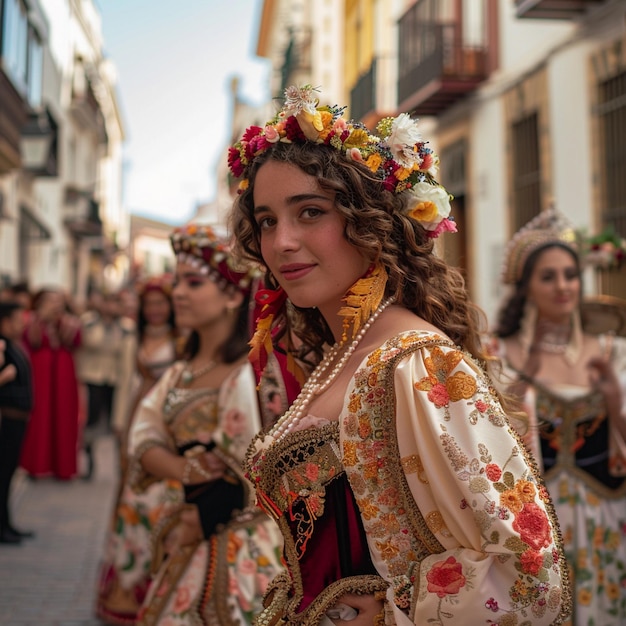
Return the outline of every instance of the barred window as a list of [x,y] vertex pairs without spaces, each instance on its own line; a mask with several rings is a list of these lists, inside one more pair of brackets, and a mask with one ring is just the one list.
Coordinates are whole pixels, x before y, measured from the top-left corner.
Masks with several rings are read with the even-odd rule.
[[613,226],[619,234],[626,237],[626,70],[610,79],[599,84],[599,101],[598,112],[602,137],[603,180],[602,189],[602,204],[601,217],[603,227]]
[[513,213],[512,220],[513,232],[515,232],[533,218],[541,212],[541,186],[538,125],[538,112],[534,112],[522,118],[512,124],[513,183]]

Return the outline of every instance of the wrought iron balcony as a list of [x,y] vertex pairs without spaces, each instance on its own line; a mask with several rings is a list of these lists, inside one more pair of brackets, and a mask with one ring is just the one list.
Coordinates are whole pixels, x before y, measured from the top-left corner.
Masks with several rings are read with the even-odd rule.
[[606,3],[606,0],[514,0],[517,17],[524,18],[555,19],[561,19],[568,20],[577,18],[583,15],[590,9]]
[[390,67],[392,60],[380,57],[373,60],[369,69],[360,76],[350,92],[350,117],[361,121],[370,128],[374,128],[381,118],[395,114],[395,102],[392,97],[392,91],[394,87],[391,81]]
[[402,111],[412,111],[418,115],[438,115],[476,89],[487,77],[487,52],[485,47],[465,45],[459,36],[458,24],[453,23],[447,24],[424,23],[416,21],[410,10],[401,19],[399,25],[399,52],[398,109]]

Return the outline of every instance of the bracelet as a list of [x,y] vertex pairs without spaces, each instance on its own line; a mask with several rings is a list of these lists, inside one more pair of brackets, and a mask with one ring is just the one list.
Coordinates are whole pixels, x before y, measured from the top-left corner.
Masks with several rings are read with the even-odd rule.
[[204,478],[208,481],[210,481],[214,478],[212,474],[203,468],[196,457],[191,457],[193,458],[188,458],[183,469],[182,477],[181,481],[183,485],[189,485],[191,477],[191,472],[194,471],[200,476]]

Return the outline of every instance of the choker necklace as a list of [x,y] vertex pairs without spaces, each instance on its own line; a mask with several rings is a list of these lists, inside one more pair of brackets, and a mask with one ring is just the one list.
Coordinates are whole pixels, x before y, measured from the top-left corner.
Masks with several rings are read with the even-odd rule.
[[157,325],[149,325],[149,324],[145,326],[144,331],[145,336],[151,337],[153,338],[165,336],[171,332],[171,328],[169,324]]
[[185,367],[181,373],[180,379],[183,385],[187,386],[195,379],[207,373],[213,369],[217,364],[216,360],[212,360],[206,365],[202,367],[192,371],[190,367],[188,362]]
[[552,342],[547,340],[542,340],[537,344],[540,351],[555,354],[564,354],[569,346],[569,342],[567,343]]
[[340,351],[346,345],[342,342],[333,344],[333,346],[320,362],[305,383],[295,401],[287,411],[275,424],[269,433],[275,440],[280,438],[292,430],[305,414],[306,410],[314,397],[326,390],[336,378],[348,361],[371,326],[385,309],[394,302],[395,298],[391,297],[380,304],[361,328],[357,335],[328,374],[325,380],[321,382],[322,375],[328,370]]

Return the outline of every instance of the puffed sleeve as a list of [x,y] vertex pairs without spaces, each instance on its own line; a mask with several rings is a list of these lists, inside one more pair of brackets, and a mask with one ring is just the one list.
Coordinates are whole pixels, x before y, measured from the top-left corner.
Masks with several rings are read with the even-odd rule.
[[250,363],[245,363],[232,374],[220,387],[218,424],[213,434],[212,438],[216,445],[215,452],[225,460],[232,469],[242,476],[242,463],[251,440],[261,428],[260,415],[254,372]]
[[163,408],[168,390],[173,387],[183,366],[182,362],[178,362],[170,367],[151,389],[139,404],[132,419],[128,442],[129,470],[129,483],[134,490],[141,491],[157,480],[143,470],[140,460],[144,453],[153,446],[162,446],[177,454],[175,443],[166,425],[163,414]]
[[476,362],[446,340],[433,340],[431,333],[406,333],[372,353],[356,373],[341,421],[343,461],[362,516],[373,562],[381,576],[390,583],[387,596],[397,625],[463,623],[479,624],[559,624],[569,612],[569,588],[558,523],[549,496],[528,453],[503,412],[488,378]]
[[[609,436],[609,469],[612,474],[616,476],[626,476],[626,443],[622,435],[619,430],[611,425]],[[622,395],[622,404],[621,419],[626,421],[626,339],[621,337],[614,337],[612,347],[611,360],[614,371],[620,383]]]

